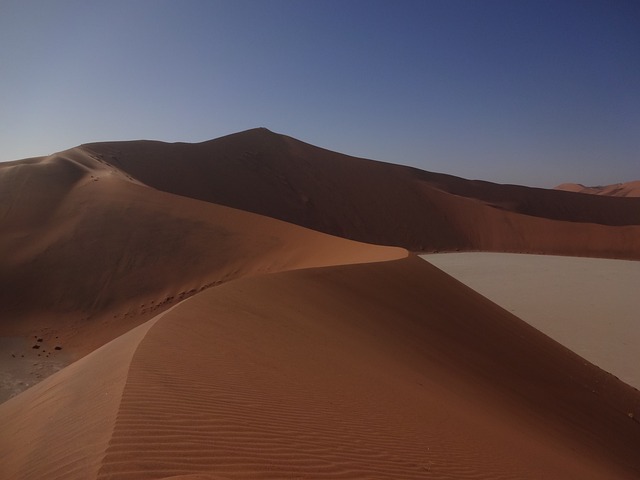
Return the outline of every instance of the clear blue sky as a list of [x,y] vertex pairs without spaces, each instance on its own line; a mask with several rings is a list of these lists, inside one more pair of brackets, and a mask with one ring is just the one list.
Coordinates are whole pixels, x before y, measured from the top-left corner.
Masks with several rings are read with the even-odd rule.
[[601,184],[640,179],[640,0],[422,0],[418,1],[300,0],[125,0],[0,0],[0,161],[39,156],[93,141],[140,139],[196,142],[259,126],[344,153],[472,178],[547,187],[566,181]]

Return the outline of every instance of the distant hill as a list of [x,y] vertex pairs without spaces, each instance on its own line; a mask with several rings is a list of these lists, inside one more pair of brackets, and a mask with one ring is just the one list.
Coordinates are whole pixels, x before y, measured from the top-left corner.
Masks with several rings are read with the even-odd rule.
[[326,150],[265,129],[255,129],[197,144],[170,144],[149,141],[115,142],[84,145],[80,149],[123,171],[145,184],[164,191],[208,202],[220,204],[268,216],[334,235],[369,243],[399,246],[416,251],[475,250],[544,253],[622,258],[640,258],[640,199],[586,196],[560,191],[469,180],[392,164],[357,158]]
[[640,180],[630,182],[613,184],[604,186],[585,186],[581,184],[571,183],[564,183],[555,187],[555,189],[565,191],[597,195],[621,197],[640,197]]

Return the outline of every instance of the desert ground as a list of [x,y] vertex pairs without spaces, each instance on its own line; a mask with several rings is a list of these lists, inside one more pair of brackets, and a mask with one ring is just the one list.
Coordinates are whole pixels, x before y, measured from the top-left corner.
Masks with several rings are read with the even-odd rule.
[[586,359],[636,388],[640,389],[640,333],[638,284],[640,286],[640,262],[619,260],[518,254],[468,252],[422,255],[423,259],[436,266]]
[[[614,259],[631,266],[640,258],[640,199],[539,189],[474,181],[338,154],[261,128],[197,144],[140,141],[87,144],[48,156],[0,164],[0,336],[3,402],[0,406],[0,479],[429,478],[437,479],[488,478],[636,479],[640,477],[640,392],[563,341],[557,341],[503,302],[496,302],[417,256],[415,252],[487,251]],[[627,308],[614,298],[596,306],[626,323]],[[509,279],[520,294],[538,295],[528,279],[514,272]],[[615,270],[621,291],[638,277]]]
[[589,194],[600,195],[626,197],[640,197],[640,181],[630,181],[632,182],[619,183],[610,185],[596,186],[586,186],[581,184],[569,183],[565,183],[554,187],[559,190]]

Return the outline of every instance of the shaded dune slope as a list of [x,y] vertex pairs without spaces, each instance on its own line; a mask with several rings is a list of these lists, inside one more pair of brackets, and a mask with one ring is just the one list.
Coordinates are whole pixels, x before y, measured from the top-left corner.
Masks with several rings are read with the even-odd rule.
[[[114,165],[146,184],[167,192],[251,211],[335,235],[371,243],[400,246],[416,251],[451,250],[472,250],[540,252],[574,255],[628,258],[640,258],[640,199],[626,198],[592,197],[566,192],[466,180],[452,176],[421,171],[417,169],[351,157],[319,148],[264,129],[256,129],[198,144],[170,144],[146,141],[89,144],[81,148]],[[491,219],[487,225],[477,221],[478,217]],[[573,238],[582,238],[580,246],[573,245]]]
[[[0,335],[27,335],[33,333],[60,336],[65,345],[83,355],[171,305],[209,286],[243,276],[304,267],[366,261],[406,254],[400,251],[347,241],[264,217],[159,191],[140,184],[118,170],[81,150],[75,149],[52,156],[0,166],[0,224]],[[86,328],[93,330],[87,338],[80,333]],[[96,336],[96,329],[102,330],[103,336]]]
[[[101,428],[84,427],[83,418],[95,416],[102,402],[84,402],[75,415],[51,405],[51,415],[25,430],[1,450],[9,452],[5,478],[19,478],[22,451],[37,456],[43,444],[31,440],[65,421],[70,443],[55,442],[37,467],[41,478],[88,478],[77,467],[82,452],[72,449],[74,434],[103,453],[84,460],[84,473],[98,471],[98,478],[286,478],[308,476],[315,478],[543,478],[588,479],[637,478],[640,473],[640,424],[627,414],[640,410],[639,393],[589,364],[426,262],[413,257],[394,261],[308,269],[235,280],[195,295],[149,323],[115,341],[136,348],[116,360],[127,365],[126,380],[119,376],[105,391],[119,398],[116,414]],[[10,418],[9,430],[23,424],[34,403],[44,408],[56,400],[45,393],[72,380],[64,371],[0,406],[0,417]],[[91,363],[103,357],[115,361],[113,342],[74,365],[78,371],[93,371]],[[85,380],[83,388],[92,393],[96,386]]]

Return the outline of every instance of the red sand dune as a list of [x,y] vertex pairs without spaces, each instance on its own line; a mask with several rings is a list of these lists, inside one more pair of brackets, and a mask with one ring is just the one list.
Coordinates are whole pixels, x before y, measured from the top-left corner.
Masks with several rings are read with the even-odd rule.
[[256,129],[198,144],[167,144],[159,142],[117,142],[85,145],[85,148],[146,184],[164,191],[258,213],[328,233],[369,243],[401,246],[413,251],[460,250],[506,251],[640,259],[640,199],[624,198],[600,198],[557,191],[468,180],[406,167],[351,157],[319,148],[264,129]]
[[620,197],[640,197],[640,181],[634,181],[632,182],[620,183],[603,186],[585,186],[581,184],[571,183],[564,183],[554,188],[558,190],[596,195]]
[[[218,478],[609,478],[637,478],[640,473],[640,424],[628,415],[640,409],[639,393],[594,367],[440,271],[414,257],[403,260],[302,270],[233,281],[192,297],[170,311],[118,339],[0,407],[5,429],[0,450],[5,452],[5,478],[18,478],[21,472],[32,478],[160,478],[199,473]],[[105,370],[98,383],[89,372]]]
[[[0,217],[3,223],[0,244],[0,334],[62,336],[62,341],[85,354],[176,302],[212,285],[251,274],[370,259],[386,249],[348,242],[260,216],[151,189],[126,178],[123,173],[95,159],[79,148],[45,158],[0,165]],[[73,338],[89,324],[92,331],[91,340]],[[54,325],[42,326],[42,315],[58,317]],[[97,325],[105,332],[98,345],[94,342]]]
[[[638,478],[640,474],[640,393],[587,362],[434,267],[398,248],[369,245],[308,230],[306,226],[352,238],[412,248],[515,250],[640,258],[640,224],[634,219],[636,200],[589,196],[475,182],[339,155],[260,129],[196,145],[131,142],[88,145],[50,156],[0,165],[0,338],[23,338],[41,334],[47,347],[54,335],[78,361],[0,405],[0,479],[167,478]],[[14,358],[2,351],[3,361],[24,362],[37,357]]]

